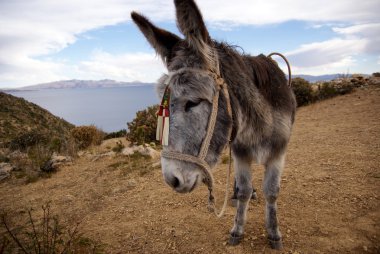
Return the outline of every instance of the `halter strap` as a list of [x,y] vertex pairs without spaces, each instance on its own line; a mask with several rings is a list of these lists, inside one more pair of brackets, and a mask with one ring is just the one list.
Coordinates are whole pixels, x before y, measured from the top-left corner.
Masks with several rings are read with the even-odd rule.
[[[208,71],[185,67],[169,74],[166,84],[168,85],[173,76],[184,71],[189,71],[204,72],[212,76],[216,84],[216,89],[217,89],[212,101],[212,109],[208,124],[206,136],[204,139],[198,156],[194,156],[173,151],[162,151],[161,156],[166,158],[193,163],[200,167],[204,176],[203,182],[208,186],[209,194],[209,209],[213,211],[218,218],[223,216],[228,200],[228,187],[230,183],[231,161],[231,147],[229,152],[230,156],[229,168],[227,174],[226,192],[223,206],[220,212],[217,212],[215,205],[215,199],[213,195],[213,189],[214,181],[210,165],[205,161],[214,131],[218,110],[218,103],[221,89],[226,99],[228,114],[232,122],[232,112],[227,84],[221,76],[210,70]],[[229,143],[231,142],[232,124],[228,131],[228,137]]]

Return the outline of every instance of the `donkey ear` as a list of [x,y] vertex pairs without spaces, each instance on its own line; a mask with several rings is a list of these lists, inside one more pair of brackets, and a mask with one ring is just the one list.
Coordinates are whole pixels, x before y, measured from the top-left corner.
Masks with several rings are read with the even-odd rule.
[[146,38],[151,45],[162,58],[165,63],[167,63],[167,58],[170,56],[172,48],[182,39],[176,35],[169,32],[165,30],[159,28],[154,25],[145,17],[135,12],[132,12],[131,15],[133,21],[134,21]]
[[193,0],[175,0],[176,11],[177,19],[177,24],[180,30],[185,36],[186,38],[191,40],[195,39],[200,40],[208,44],[211,40],[207,29],[203,20],[202,15],[196,4]]

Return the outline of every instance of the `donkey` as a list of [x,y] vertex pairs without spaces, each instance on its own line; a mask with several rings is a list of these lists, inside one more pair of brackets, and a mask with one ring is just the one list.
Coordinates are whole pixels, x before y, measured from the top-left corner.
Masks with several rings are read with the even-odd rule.
[[248,204],[253,191],[252,183],[251,164],[254,160],[266,167],[263,183],[263,191],[266,201],[266,226],[269,242],[273,249],[282,249],[282,240],[277,217],[277,199],[280,187],[280,179],[283,168],[286,149],[294,122],[296,103],[294,94],[288,85],[285,75],[271,58],[261,55],[255,57],[239,53],[233,46],[212,40],[200,12],[194,0],[175,0],[177,24],[184,38],[157,27],[145,17],[135,12],[130,15],[148,41],[162,59],[170,73],[159,79],[157,87],[158,94],[161,98],[165,93],[170,96],[169,111],[169,124],[168,145],[163,147],[161,162],[164,181],[176,191],[182,193],[189,193],[203,182],[208,183],[211,174],[208,170],[215,167],[224,148],[230,143],[234,164],[238,204],[234,224],[230,233],[229,244],[234,245],[239,243],[243,236]]

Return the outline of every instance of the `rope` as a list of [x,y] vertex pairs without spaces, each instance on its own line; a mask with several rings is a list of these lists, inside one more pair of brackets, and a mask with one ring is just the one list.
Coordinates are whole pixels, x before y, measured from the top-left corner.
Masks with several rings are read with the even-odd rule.
[[226,178],[226,185],[224,201],[221,209],[220,212],[217,212],[217,209],[215,205],[215,199],[213,195],[212,194],[212,190],[210,191],[209,196],[209,200],[211,200],[211,202],[209,202],[209,210],[213,211],[217,218],[221,218],[224,214],[227,206],[228,200],[228,193],[230,186],[230,176],[232,167],[231,152],[231,145],[229,148],[229,165]]
[[211,115],[210,115],[207,132],[206,136],[202,144],[200,152],[198,156],[200,159],[204,159],[206,158],[209,147],[214,131],[216,121],[217,117],[218,107],[219,93],[220,87],[218,87],[218,89],[214,97],[213,98]]
[[270,54],[266,57],[270,57],[269,58],[273,55],[277,55],[279,56],[286,62],[288,70],[289,77],[288,82],[288,86],[291,87],[291,79],[292,81],[291,74],[291,70],[290,65],[286,57],[283,55],[277,52],[274,52]]

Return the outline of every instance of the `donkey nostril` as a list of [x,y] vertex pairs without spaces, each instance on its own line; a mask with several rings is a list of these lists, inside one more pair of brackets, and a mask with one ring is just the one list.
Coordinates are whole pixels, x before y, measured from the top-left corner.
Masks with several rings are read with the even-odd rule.
[[174,177],[172,181],[172,186],[173,188],[177,188],[180,184],[180,182],[178,178],[176,177]]

